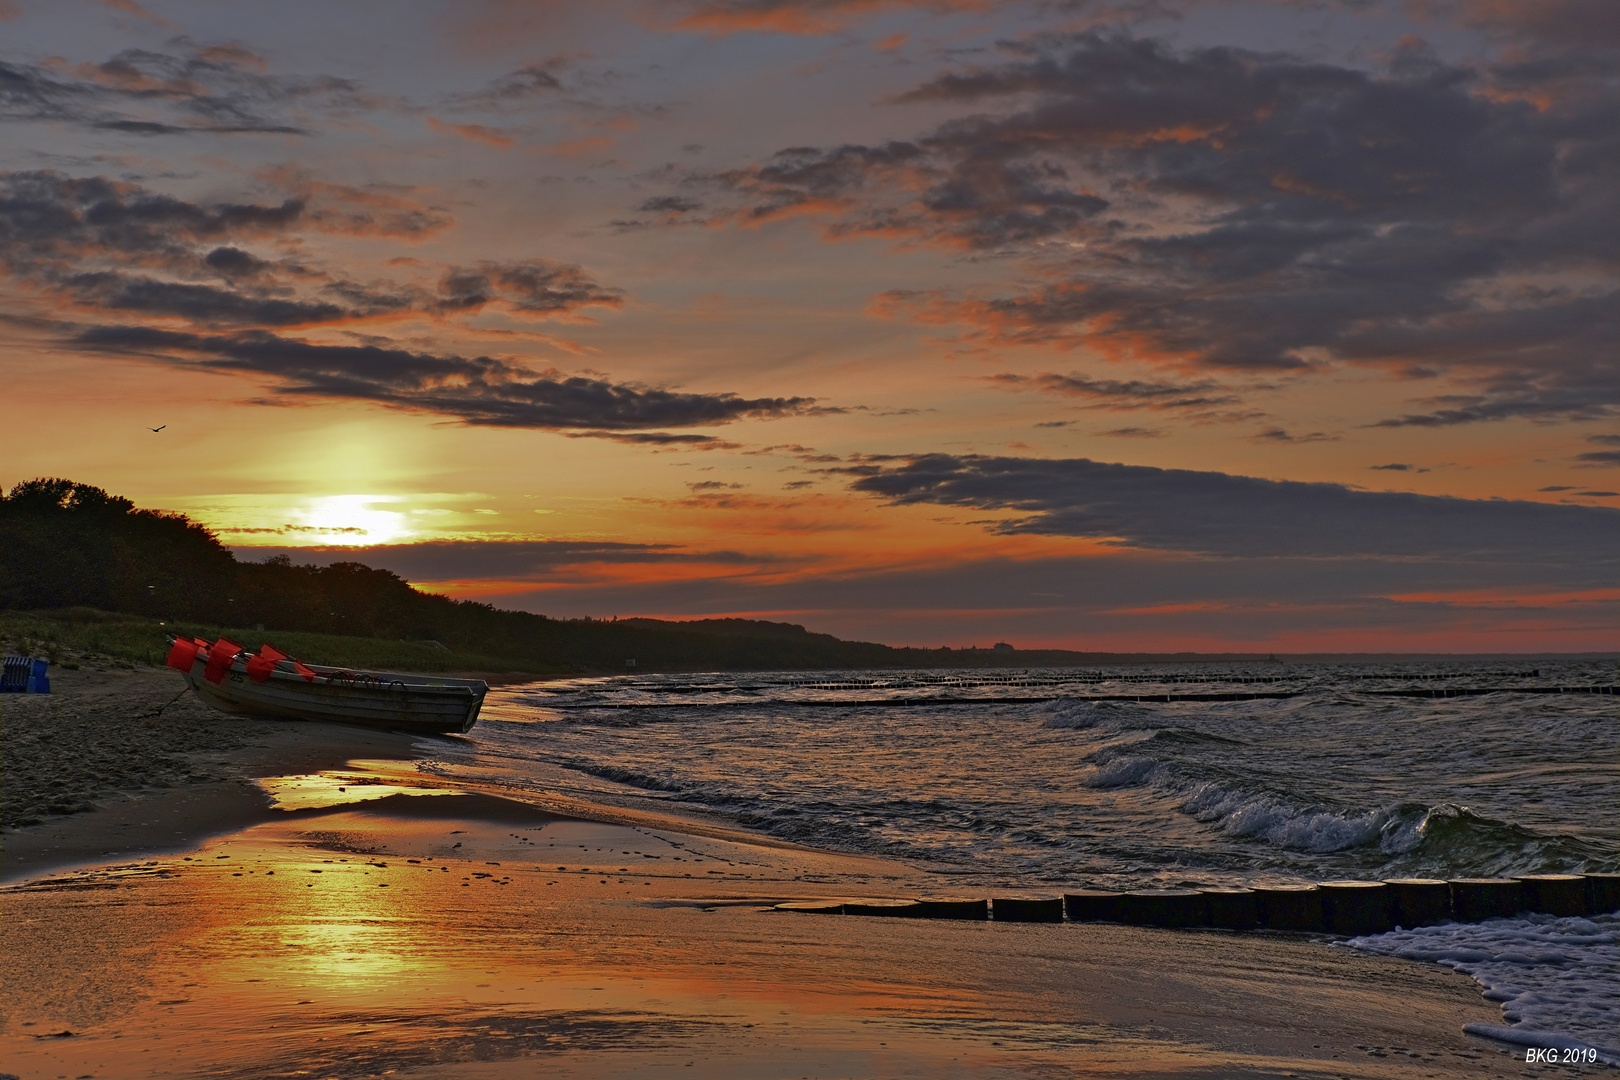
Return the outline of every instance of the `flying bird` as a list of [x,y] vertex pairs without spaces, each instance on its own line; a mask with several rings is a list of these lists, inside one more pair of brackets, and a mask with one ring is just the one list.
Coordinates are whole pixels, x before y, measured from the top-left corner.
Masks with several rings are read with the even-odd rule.
[[165,424],[156,428],[148,429],[155,433],[159,432],[168,426]]

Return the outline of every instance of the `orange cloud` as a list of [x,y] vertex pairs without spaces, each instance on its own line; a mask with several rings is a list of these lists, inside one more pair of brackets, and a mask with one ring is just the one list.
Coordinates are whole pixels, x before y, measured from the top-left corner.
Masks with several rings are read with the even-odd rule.
[[442,208],[430,205],[415,197],[416,189],[400,185],[376,185],[364,188],[314,179],[298,166],[284,165],[259,171],[257,177],[304,200],[308,205],[302,219],[325,233],[359,237],[383,236],[415,241],[428,238],[452,224],[455,219]]
[[1392,594],[1386,598],[1401,602],[1443,604],[1458,606],[1505,607],[1543,607],[1572,604],[1587,604],[1620,601],[1620,589],[1597,589],[1549,592],[1520,592],[1498,588],[1483,589]]
[[841,31],[860,20],[888,9],[923,8],[934,10],[984,11],[991,6],[986,0],[728,0],[717,0],[702,5],[693,13],[674,22],[674,28],[697,31],[719,36],[749,31],[813,36]]
[[754,228],[770,223],[803,216],[828,215],[840,213],[849,208],[851,204],[849,200],[829,198],[809,198],[784,205],[759,208],[740,212],[735,218],[735,222],[745,227]]
[[559,156],[575,158],[602,152],[611,148],[613,140],[611,136],[591,136],[561,141],[550,145],[546,148]]
[[180,32],[182,28],[166,18],[155,14],[151,12],[133,0],[98,0],[104,7],[143,19],[175,32]]
[[497,130],[478,124],[459,124],[449,123],[428,115],[426,125],[437,134],[458,136],[472,141],[479,142],[502,149],[508,149],[515,145],[515,139]]

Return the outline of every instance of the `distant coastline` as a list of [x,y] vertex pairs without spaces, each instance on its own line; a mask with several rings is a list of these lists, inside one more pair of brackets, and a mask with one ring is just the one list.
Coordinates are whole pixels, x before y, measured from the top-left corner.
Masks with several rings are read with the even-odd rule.
[[380,670],[475,671],[500,679],[587,674],[770,670],[1005,669],[1177,663],[1399,663],[1454,659],[1530,663],[1540,659],[1610,659],[1617,652],[1462,654],[1411,653],[1109,652],[1018,648],[1003,641],[986,648],[915,648],[841,639],[794,623],[723,617],[673,621],[648,618],[558,619],[420,591],[394,573],[355,562],[300,565],[284,554],[262,562],[241,561],[207,528],[181,515],[138,509],[130,500],[69,479],[42,478],[18,485],[0,500],[0,646],[68,665],[101,658],[124,663],[162,664],[168,634],[225,637],[253,650],[266,641],[306,661]]

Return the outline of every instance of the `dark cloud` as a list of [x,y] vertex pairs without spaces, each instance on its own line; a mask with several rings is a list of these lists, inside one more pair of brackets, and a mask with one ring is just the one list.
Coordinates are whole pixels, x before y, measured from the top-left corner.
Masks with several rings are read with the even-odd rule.
[[646,199],[636,209],[640,213],[657,215],[657,222],[641,218],[631,219],[615,219],[610,222],[617,230],[625,231],[648,228],[656,224],[676,224],[698,219],[688,217],[704,208],[704,204],[700,201],[682,196],[666,195]]
[[1255,441],[1296,444],[1330,441],[1336,441],[1340,437],[1321,432],[1313,432],[1301,435],[1293,434],[1282,428],[1278,427],[1261,431],[1251,438]]
[[1392,463],[1388,464],[1369,466],[1368,468],[1375,471],[1398,471],[1402,472],[1415,471],[1416,467],[1414,465],[1405,463]]
[[[1613,624],[1620,605],[1599,595],[1591,600],[1514,598],[1514,591],[1562,593],[1612,589],[1612,578],[1545,564],[1293,558],[1222,559],[1214,573],[1206,560],[1124,551],[1071,557],[1002,558],[890,568],[875,572],[760,576],[731,573],[675,581],[595,582],[566,590],[508,594],[494,603],[557,615],[655,611],[696,616],[777,611],[816,630],[855,639],[935,645],[1007,640],[1014,625],[1027,637],[1073,641],[1078,626],[1092,648],[1114,651],[1165,649],[1168,642],[1191,642],[1185,648],[1210,648],[1212,642],[1316,641],[1325,628],[1336,643],[1346,639],[1336,631],[1353,631],[1368,651],[1434,648],[1434,635],[1517,632],[1554,623],[1598,642]],[[1481,590],[1501,589],[1501,601],[1481,602]],[[1466,594],[1449,603],[1446,592]]]
[[1463,20],[1539,49],[1569,50],[1612,50],[1620,47],[1620,8],[1606,0],[1539,0],[1535,3],[1516,3],[1503,0],[1463,0],[1460,6]]
[[579,267],[537,259],[486,263],[446,271],[436,290],[385,282],[366,284],[332,276],[288,256],[266,258],[238,245],[300,238],[304,232],[413,235],[436,226],[433,212],[396,193],[379,193],[315,183],[298,176],[281,177],[301,194],[275,204],[190,202],[103,177],[73,178],[52,172],[0,173],[0,267],[15,279],[68,298],[78,305],[116,313],[179,317],[203,328],[246,326],[279,327],[336,322],[416,311],[431,315],[473,314],[493,304],[515,314],[546,319],[594,305],[619,306],[620,291],[598,283]]
[[284,326],[335,321],[355,314],[351,310],[329,303],[298,301],[262,296],[251,296],[207,285],[164,281],[109,272],[71,275],[59,283],[79,303],[112,311],[175,315],[203,325],[238,324],[265,326]]
[[307,206],[301,199],[286,199],[277,204],[231,203],[193,203],[151,191],[140,186],[103,177],[73,178],[54,171],[0,172],[0,259],[14,272],[45,275],[75,268],[87,260],[105,258],[136,265],[188,267],[196,261],[198,245],[233,239],[277,236],[304,222]]
[[189,202],[102,177],[72,178],[53,172],[0,173],[0,268],[15,281],[62,295],[80,305],[109,311],[180,317],[199,324],[281,326],[330,321],[399,308],[401,300],[350,287],[348,291],[310,275],[316,294],[298,295],[288,284],[284,267],[239,248],[234,243],[276,239],[310,223],[307,203],[294,197],[270,204]]
[[1099,463],[1085,459],[1051,460],[963,455],[930,454],[902,459],[874,458],[829,470],[852,476],[851,489],[899,504],[926,503],[1019,514],[992,526],[995,532],[1085,537],[1138,548],[1231,557],[1379,558],[1500,561],[1506,559],[1607,568],[1620,558],[1614,539],[1620,526],[1620,511],[1501,500],[1470,500],[1397,493],[1358,492],[1340,485],[1267,480],[1216,473]]
[[695,212],[703,208],[703,202],[680,196],[657,196],[645,200],[638,208],[639,212],[666,214],[683,214]]
[[272,268],[273,264],[250,253],[234,247],[219,247],[208,253],[202,261],[209,268],[228,278],[248,278],[263,273]]
[[[255,375],[274,380],[279,394],[356,399],[454,417],[472,425],[545,429],[596,429],[582,434],[628,432],[657,427],[688,427],[724,424],[747,418],[774,418],[806,412],[814,406],[810,398],[743,399],[733,394],[697,394],[650,388],[552,372],[537,374],[508,361],[486,357],[435,356],[381,345],[325,345],[285,338],[263,331],[207,336],[143,327],[103,326],[82,331],[73,343],[83,348],[156,357],[185,365]],[[634,440],[659,443],[706,442],[709,438],[647,433]]]
[[1389,421],[1394,426],[1608,415],[1620,402],[1615,251],[1620,251],[1620,94],[1613,70],[1586,59],[1560,66],[1543,55],[1516,65],[1450,65],[1415,43],[1396,48],[1384,70],[1371,70],[1227,47],[1176,49],[1157,41],[1093,33],[1027,46],[1010,62],[952,72],[913,89],[899,100],[961,110],[959,117],[913,138],[875,146],[792,147],[751,167],[687,179],[733,202],[707,219],[755,223],[791,215],[813,215],[834,236],[863,234],[1020,254],[1036,259],[1050,283],[1003,296],[892,291],[878,308],[998,344],[1084,345],[1108,357],[1221,370],[1307,372],[1337,361],[1446,375],[1477,387],[1471,399]]
[[301,231],[358,235],[419,237],[449,222],[443,214],[400,197],[338,186],[310,183],[294,176],[278,177],[296,192],[275,202],[192,202],[154,191],[139,184],[103,177],[71,177],[55,171],[0,172],[0,264],[10,271],[43,279],[81,269],[101,269],[110,263],[124,268],[235,276],[275,269],[270,263],[236,246],[244,242],[276,239]]
[[103,62],[72,65],[59,61],[42,64],[0,62],[0,119],[76,124],[96,129],[148,136],[264,134],[309,135],[309,127],[288,115],[293,111],[342,109],[375,102],[349,80],[326,76],[302,79],[271,75],[262,59],[239,45],[200,47],[180,37],[175,54],[127,48]]
[[1612,434],[1596,434],[1587,436],[1587,442],[1598,445],[1616,447],[1616,449],[1585,452],[1577,455],[1577,460],[1591,465],[1606,466],[1620,466],[1620,435]]
[[695,449],[735,449],[739,445],[713,436],[659,432],[629,432],[596,430],[596,431],[564,432],[569,438],[599,438],[631,445],[644,445],[669,448],[684,447]]
[[1223,391],[1219,384],[1209,380],[1176,383],[1134,379],[1130,380],[1095,379],[1078,374],[1063,375],[1047,373],[1034,376],[1003,374],[990,377],[997,384],[1011,388],[1031,388],[1050,393],[1093,400],[1101,407],[1112,409],[1195,409],[1233,403],[1239,400],[1237,396]]
[[562,93],[563,85],[558,75],[544,65],[534,64],[525,66],[498,78],[479,91],[454,95],[446,101],[454,111],[503,111],[508,109],[525,107],[536,98],[548,98]]
[[1002,247],[1074,232],[1108,208],[1109,201],[1092,192],[1073,190],[1066,168],[1054,159],[1028,160],[1014,147],[989,146],[980,153],[951,154],[933,141],[894,141],[878,146],[846,145],[828,149],[797,147],[781,150],[764,164],[695,178],[742,201],[734,216],[742,224],[758,224],[807,212],[831,217],[829,236],[924,236],[973,249]]
[[1096,432],[1096,434],[1109,437],[1126,438],[1159,438],[1166,437],[1166,432],[1156,429],[1133,426],[1119,428]]
[[[734,564],[762,560],[733,551],[694,551],[676,545],[574,540],[526,540],[522,541],[451,541],[357,547],[304,547],[240,546],[233,548],[240,559],[258,561],[285,554],[295,562],[321,565],[346,561],[358,561],[396,573],[407,580],[428,581],[494,579],[548,581],[590,564],[640,564],[692,562]],[[297,531],[296,527],[288,526],[279,531]]]
[[553,315],[592,305],[621,306],[622,292],[596,283],[579,267],[539,260],[507,263],[484,262],[472,269],[455,268],[448,272],[439,283],[440,298],[435,302],[437,310],[443,312],[475,312],[495,301],[504,301],[510,310],[530,314]]
[[1574,490],[1574,487],[1565,485],[1552,485],[1539,488],[1537,492],[1549,493],[1562,492]]

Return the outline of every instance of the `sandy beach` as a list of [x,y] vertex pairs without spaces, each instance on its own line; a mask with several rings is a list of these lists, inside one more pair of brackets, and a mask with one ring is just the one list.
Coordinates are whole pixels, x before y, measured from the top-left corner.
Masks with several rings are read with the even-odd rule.
[[[52,697],[4,701],[8,812],[0,909],[0,1073],[21,1077],[291,1076],[866,1077],[1247,1076],[1370,1077],[1523,1075],[1523,1059],[1462,1033],[1462,1024],[1497,1016],[1469,979],[1441,968],[1356,953],[1318,938],[1105,926],[930,922],[779,912],[773,905],[794,898],[951,894],[950,880],[898,862],[817,852],[695,820],[561,799],[531,806],[487,793],[422,790],[410,777],[411,740],[357,730],[242,721],[210,714],[188,698],[169,705],[179,682],[163,671],[68,672]],[[49,792],[54,785],[100,808],[12,829],[13,792]]]

